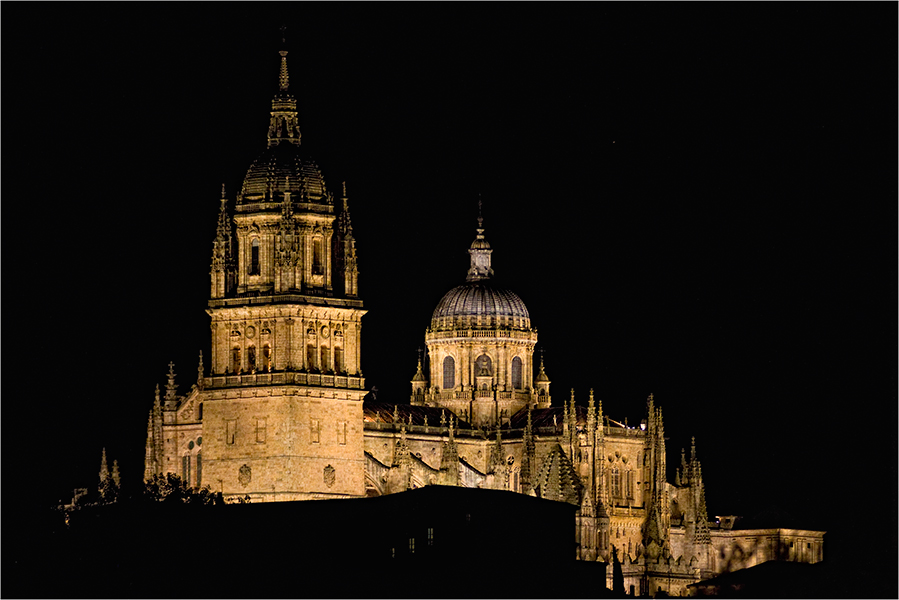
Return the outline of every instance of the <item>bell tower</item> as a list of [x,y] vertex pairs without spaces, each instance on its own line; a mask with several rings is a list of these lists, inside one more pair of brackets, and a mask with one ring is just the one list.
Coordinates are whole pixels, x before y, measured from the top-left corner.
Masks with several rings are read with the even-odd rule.
[[318,166],[301,143],[296,97],[290,92],[286,49],[281,49],[277,91],[273,99],[266,148],[248,169],[243,185],[234,198],[233,219],[229,217],[228,199],[223,191],[213,249],[210,296],[207,311],[211,319],[211,363],[200,390],[202,397],[203,481],[215,491],[267,500],[364,496],[362,409],[364,379],[361,369],[361,318],[366,312],[358,295],[358,267],[345,184],[338,204]]

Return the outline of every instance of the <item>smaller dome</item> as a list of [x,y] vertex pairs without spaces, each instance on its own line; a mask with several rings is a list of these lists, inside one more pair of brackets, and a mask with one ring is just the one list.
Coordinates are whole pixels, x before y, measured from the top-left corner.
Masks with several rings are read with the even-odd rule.
[[487,240],[481,237],[475,239],[472,243],[470,247],[472,249],[490,249],[491,247]]
[[530,329],[529,314],[525,305],[518,295],[509,290],[495,286],[489,279],[469,282],[456,287],[447,292],[438,304],[432,316],[431,325],[432,330],[462,328],[497,328]]

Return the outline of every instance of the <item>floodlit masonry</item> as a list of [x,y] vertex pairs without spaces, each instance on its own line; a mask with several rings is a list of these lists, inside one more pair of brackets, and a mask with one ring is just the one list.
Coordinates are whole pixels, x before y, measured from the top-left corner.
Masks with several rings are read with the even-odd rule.
[[[272,102],[266,148],[250,167],[233,203],[222,188],[210,273],[211,357],[201,355],[195,379],[187,393],[180,393],[171,363],[164,390],[157,388],[148,423],[144,478],[170,472],[230,497],[251,497],[253,502],[379,496],[434,484],[503,490],[576,505],[577,559],[620,563],[627,592],[684,594],[688,585],[722,572],[774,559],[817,562],[823,559],[823,532],[779,529],[733,530],[708,521],[701,466],[694,445],[681,458],[674,483],[666,480],[666,442],[662,410],[651,394],[646,402],[646,418],[639,428],[627,427],[607,416],[592,391],[553,402],[546,367],[533,353],[539,337],[524,302],[512,291],[496,285],[483,220],[479,216],[466,279],[439,300],[425,334],[426,352],[412,378],[410,403],[398,405],[368,400],[361,368],[363,303],[359,293],[357,255],[345,184],[335,193],[302,145],[296,99],[289,90],[286,50],[281,50],[278,90]],[[595,582],[611,588],[614,568],[608,568],[606,582]]]

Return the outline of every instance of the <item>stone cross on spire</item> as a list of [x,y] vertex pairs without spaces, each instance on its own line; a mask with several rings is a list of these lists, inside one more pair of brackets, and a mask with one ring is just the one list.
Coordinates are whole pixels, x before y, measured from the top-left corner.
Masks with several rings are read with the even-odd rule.
[[175,376],[174,367],[174,363],[170,361],[169,366],[168,364],[169,370],[167,376],[166,390],[165,394],[165,398],[166,402],[170,402],[175,400],[176,393]]

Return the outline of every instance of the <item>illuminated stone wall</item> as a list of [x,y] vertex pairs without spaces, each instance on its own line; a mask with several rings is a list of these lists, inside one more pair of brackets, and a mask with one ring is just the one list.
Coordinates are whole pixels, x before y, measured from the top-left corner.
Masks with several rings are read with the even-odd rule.
[[258,500],[281,500],[364,495],[363,468],[363,445],[361,391],[353,392],[338,389],[326,395],[319,389],[286,386],[232,390],[210,390],[204,405],[203,432],[203,481],[213,489],[227,495],[250,496]]

